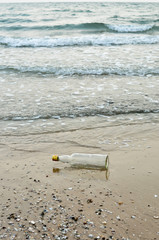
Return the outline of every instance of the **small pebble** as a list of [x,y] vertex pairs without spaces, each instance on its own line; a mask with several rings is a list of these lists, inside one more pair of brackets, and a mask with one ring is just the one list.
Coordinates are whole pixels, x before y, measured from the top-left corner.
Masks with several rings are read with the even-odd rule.
[[35,225],[35,222],[34,221],[30,221],[31,224],[34,225]]
[[105,221],[101,223],[104,225],[107,225],[107,222]]
[[28,230],[30,232],[34,233],[34,232],[33,228],[29,227]]
[[120,216],[115,217],[118,219],[116,220],[120,220],[119,221],[121,220],[120,217]]
[[89,236],[89,238],[93,238],[93,234],[89,234],[88,238]]

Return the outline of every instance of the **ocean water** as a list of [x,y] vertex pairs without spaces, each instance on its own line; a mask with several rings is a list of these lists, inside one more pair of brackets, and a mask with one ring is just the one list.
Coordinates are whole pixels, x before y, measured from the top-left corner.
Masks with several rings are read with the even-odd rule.
[[159,123],[159,115],[159,3],[26,3],[13,3],[0,5],[0,127],[1,135],[21,135],[59,132],[101,126],[107,126],[142,123],[147,122]]

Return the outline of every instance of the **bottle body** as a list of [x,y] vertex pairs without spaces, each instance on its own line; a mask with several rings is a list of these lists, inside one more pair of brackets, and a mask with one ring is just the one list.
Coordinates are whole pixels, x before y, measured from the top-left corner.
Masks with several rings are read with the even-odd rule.
[[[97,169],[105,169],[107,170],[109,166],[109,160],[108,155],[96,154],[89,154],[79,153],[75,153],[71,155],[66,155],[58,156],[58,161],[60,161],[66,163],[70,163],[71,166],[76,168],[80,168]],[[54,156],[53,157],[54,159]]]

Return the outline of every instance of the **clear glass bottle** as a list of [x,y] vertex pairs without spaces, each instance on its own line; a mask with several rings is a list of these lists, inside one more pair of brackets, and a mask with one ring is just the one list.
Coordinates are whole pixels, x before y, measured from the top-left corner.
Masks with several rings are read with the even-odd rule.
[[82,168],[99,169],[108,170],[109,164],[109,160],[108,155],[96,154],[90,154],[78,153],[74,153],[71,155],[60,155],[62,156],[53,155],[52,160],[55,161],[60,161],[66,163],[68,163],[72,166],[70,167]]

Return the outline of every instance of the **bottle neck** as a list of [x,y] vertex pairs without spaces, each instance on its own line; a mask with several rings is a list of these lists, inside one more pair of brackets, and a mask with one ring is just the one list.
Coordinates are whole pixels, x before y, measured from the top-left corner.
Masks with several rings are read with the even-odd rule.
[[69,155],[61,155],[63,156],[59,156],[59,161],[66,163],[69,163],[72,159],[73,158]]

